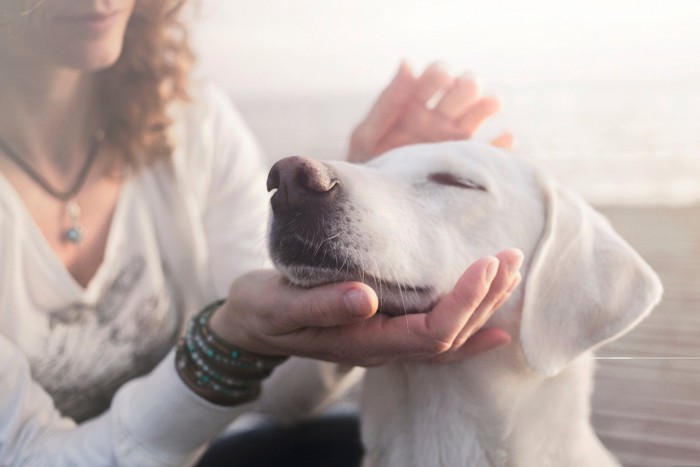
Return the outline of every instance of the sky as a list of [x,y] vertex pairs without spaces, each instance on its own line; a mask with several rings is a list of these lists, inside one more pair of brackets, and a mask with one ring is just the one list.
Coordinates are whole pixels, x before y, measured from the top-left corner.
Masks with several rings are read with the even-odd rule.
[[237,94],[272,94],[347,93],[375,89],[387,81],[402,58],[418,69],[435,60],[443,61],[455,72],[469,70],[491,83],[610,82],[700,82],[700,0],[589,0],[585,1],[447,0],[417,1],[399,0],[204,0],[194,22],[194,37],[203,73]]

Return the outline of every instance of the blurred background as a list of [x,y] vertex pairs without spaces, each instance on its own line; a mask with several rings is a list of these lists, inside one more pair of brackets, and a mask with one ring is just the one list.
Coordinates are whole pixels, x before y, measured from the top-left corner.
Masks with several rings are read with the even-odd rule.
[[504,111],[484,129],[485,137],[505,127],[515,133],[519,149],[532,157],[544,159],[562,177],[597,204],[686,204],[700,199],[700,4],[695,0],[592,0],[584,2],[539,0],[518,1],[496,0],[333,0],[259,0],[255,2],[204,0],[194,24],[201,74],[223,86],[236,100],[272,160],[299,153],[319,158],[343,157],[349,132],[404,58],[419,72],[431,61],[442,60],[454,73],[469,70],[482,79],[486,91],[503,97]]
[[198,75],[220,85],[232,96],[272,162],[287,155],[302,154],[323,159],[344,157],[349,134],[404,58],[419,72],[431,61],[442,60],[454,72],[469,70],[481,78],[486,92],[502,96],[504,110],[477,135],[484,139],[506,128],[515,134],[517,150],[546,165],[600,209],[661,276],[665,289],[664,300],[651,317],[628,335],[600,350],[592,421],[603,441],[627,467],[700,465],[700,141],[700,0],[600,0],[576,1],[436,0],[293,0],[205,0],[192,22],[199,62]]

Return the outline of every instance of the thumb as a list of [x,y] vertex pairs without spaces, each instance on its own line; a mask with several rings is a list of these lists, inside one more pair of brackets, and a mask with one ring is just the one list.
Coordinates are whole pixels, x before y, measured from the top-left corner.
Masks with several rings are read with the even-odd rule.
[[366,320],[376,313],[378,306],[378,299],[374,290],[365,284],[357,282],[346,282],[325,285],[308,289],[294,289],[293,293],[287,298],[284,310],[280,310],[280,320],[284,320],[283,327],[291,330],[312,327],[330,327],[354,323]]

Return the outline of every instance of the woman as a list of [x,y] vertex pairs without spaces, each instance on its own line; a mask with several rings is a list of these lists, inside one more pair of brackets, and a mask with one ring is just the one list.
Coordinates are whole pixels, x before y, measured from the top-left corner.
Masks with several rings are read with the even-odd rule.
[[[303,290],[290,287],[277,272],[264,268],[263,237],[266,208],[263,171],[255,144],[246,127],[218,91],[186,84],[191,57],[178,15],[184,1],[172,0],[9,0],[0,5],[0,327],[0,465],[177,465],[194,461],[206,444],[241,412],[253,409],[273,411],[289,402],[288,376],[303,371],[310,383],[333,380],[331,386],[339,388],[351,373],[349,365],[377,365],[399,358],[451,361],[506,343],[510,337],[498,328],[476,332],[517,282],[520,253],[509,250],[471,264],[454,290],[430,314],[397,319],[376,316],[377,296],[367,285],[351,282]],[[473,80],[452,78],[436,66],[416,79],[404,65],[351,138],[350,159],[360,161],[392,147],[413,142],[467,137],[497,107],[492,99],[476,99]],[[329,391],[320,384],[302,392],[305,410],[326,401]],[[289,354],[345,364],[342,368],[297,358],[281,365],[272,378],[265,379]],[[425,106],[438,91],[445,94],[434,109]],[[203,314],[186,324],[202,308]]]

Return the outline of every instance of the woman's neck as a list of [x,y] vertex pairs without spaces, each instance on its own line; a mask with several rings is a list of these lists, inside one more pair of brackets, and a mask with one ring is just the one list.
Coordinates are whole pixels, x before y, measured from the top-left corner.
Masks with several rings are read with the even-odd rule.
[[95,75],[69,69],[36,64],[28,60],[14,60],[7,64],[7,57],[0,57],[0,90],[0,137],[27,160],[37,167],[50,166],[56,170],[71,171],[75,161],[83,161],[95,128],[94,102],[96,98],[95,85]]

